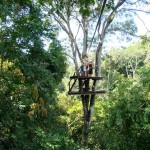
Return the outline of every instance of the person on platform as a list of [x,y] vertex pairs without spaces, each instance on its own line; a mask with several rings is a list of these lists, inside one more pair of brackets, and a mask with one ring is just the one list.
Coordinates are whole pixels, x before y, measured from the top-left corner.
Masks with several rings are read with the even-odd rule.
[[92,77],[94,64],[93,60],[90,60],[88,63],[88,76],[91,77]]
[[80,68],[81,76],[88,76],[88,56],[86,55],[84,55],[82,60],[82,64]]
[[83,61],[80,67],[80,72],[81,76],[84,76],[84,66]]

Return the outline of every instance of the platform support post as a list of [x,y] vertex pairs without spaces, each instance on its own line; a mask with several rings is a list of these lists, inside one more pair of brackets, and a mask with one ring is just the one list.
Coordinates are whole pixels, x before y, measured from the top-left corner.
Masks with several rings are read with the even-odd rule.
[[[84,77],[78,76],[74,76],[70,78],[75,80],[72,85],[73,86],[68,86],[70,87],[69,90],[70,88],[69,94],[72,95],[70,94],[74,95],[77,94],[81,95],[81,97],[83,108],[84,116],[83,114],[84,122],[84,123],[82,135],[82,144],[85,146],[87,146],[88,142],[88,136],[90,125],[90,121],[91,123],[92,116],[94,112],[95,96],[95,94],[105,93],[105,91],[104,90],[98,91],[97,90],[97,85],[96,87],[97,80],[101,80],[103,78],[101,77]],[[76,79],[77,80],[78,80],[79,91],[72,91],[73,88],[75,84]],[[94,81],[93,82],[93,84],[90,90],[90,80]]]
[[79,90],[82,94],[83,90],[83,84],[82,79],[78,79],[79,85]]
[[[88,115],[89,111],[88,109],[89,107],[89,95],[81,95],[83,107],[84,115],[84,124],[83,131],[82,135],[83,133],[82,137],[82,141],[83,145],[85,145],[86,146],[88,141],[88,137],[89,123]],[[89,79],[85,79],[87,80],[84,80],[84,84],[85,82],[84,87],[85,85],[84,89],[85,91],[83,92],[89,92]]]

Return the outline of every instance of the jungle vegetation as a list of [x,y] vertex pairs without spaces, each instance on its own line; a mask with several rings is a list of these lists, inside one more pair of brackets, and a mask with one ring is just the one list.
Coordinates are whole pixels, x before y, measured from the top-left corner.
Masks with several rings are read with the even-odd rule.
[[[102,1],[96,0],[89,0],[88,2],[83,0],[58,0],[54,1],[40,0],[4,0],[0,2],[0,150],[99,150],[146,150],[150,149],[150,39],[149,34],[142,36],[136,35],[137,28],[132,17],[139,11],[149,14],[150,10],[135,9],[134,5],[150,5],[149,1],[145,0],[138,1],[114,0],[106,0]],[[89,48],[94,49],[96,53],[90,53],[96,62],[95,74],[103,76],[104,80],[97,84],[97,88],[104,88],[107,92],[106,94],[94,96],[93,105],[94,111],[90,120],[90,125],[88,129],[88,140],[85,145],[82,142],[83,136],[84,116],[82,104],[80,96],[68,96],[68,84],[70,76],[75,72],[78,74],[78,69],[83,55],[88,53]],[[139,40],[122,48],[115,48],[111,49],[104,54],[101,53],[107,43],[107,36],[113,36],[118,30],[120,36],[125,34],[124,38],[129,41],[132,36],[137,37]],[[83,31],[83,37],[77,40],[79,30],[75,36],[72,31],[70,19],[76,18],[79,22],[79,26]],[[64,47],[64,42],[58,39],[59,33],[63,30],[68,34],[69,52]],[[96,30],[102,29],[93,38],[87,33],[94,32],[92,25],[96,19],[99,19]],[[45,41],[49,40],[49,45],[47,51],[45,48]],[[116,19],[123,15],[126,16],[126,20],[121,20]],[[69,59],[73,57],[73,61]]]

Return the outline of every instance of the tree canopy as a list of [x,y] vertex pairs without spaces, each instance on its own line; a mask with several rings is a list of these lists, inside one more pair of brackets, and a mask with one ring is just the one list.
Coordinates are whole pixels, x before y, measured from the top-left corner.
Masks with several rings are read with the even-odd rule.
[[[148,6],[146,5],[150,3],[147,1],[131,1],[121,0],[117,1],[113,0],[107,0],[101,1],[95,0],[85,1],[79,0],[75,1],[69,0],[63,1],[47,1],[49,2],[43,0],[43,6],[45,10],[49,12],[50,16],[52,15],[54,19],[58,24],[65,32],[68,36],[72,53],[72,56],[75,66],[76,73],[78,74],[78,70],[79,66],[78,67],[77,57],[81,62],[83,55],[90,53],[91,47],[93,43],[95,51],[95,62],[96,66],[95,70],[96,76],[100,76],[101,72],[101,62],[101,57],[103,46],[105,42],[110,35],[119,35],[120,39],[123,39],[124,35],[129,35],[126,36],[128,40],[131,39],[131,36],[136,35],[137,28],[133,18],[139,12],[144,12],[149,15],[149,9],[143,10],[142,9],[143,6]],[[73,22],[75,22],[77,27],[76,34],[74,30]],[[79,38],[79,32],[81,33]],[[82,34],[82,38],[80,38],[81,36]]]

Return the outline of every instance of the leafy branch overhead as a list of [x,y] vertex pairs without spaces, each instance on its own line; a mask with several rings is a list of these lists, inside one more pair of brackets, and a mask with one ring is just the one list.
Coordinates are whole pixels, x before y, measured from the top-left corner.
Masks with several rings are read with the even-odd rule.
[[[75,70],[78,75],[78,71],[79,65],[78,67],[77,57],[81,62],[83,56],[88,53],[93,49],[96,49],[95,54],[96,69],[95,72],[98,77],[101,73],[101,69],[100,65],[101,59],[101,54],[104,42],[105,42],[108,35],[115,32],[121,32],[122,34],[126,33],[128,35],[132,35],[132,36],[136,35],[137,28],[133,20],[134,12],[138,12],[140,10],[134,7],[136,2],[136,5],[140,4],[145,5],[148,1],[139,1],[141,2],[136,1],[135,3],[124,0],[117,0],[119,1],[111,0],[103,0],[105,1],[91,0],[87,1],[81,0],[62,0],[50,1],[48,2],[43,0],[43,8],[49,13],[49,17],[53,16],[53,18],[67,35],[70,43],[70,47],[72,52],[70,57],[72,57],[75,65]],[[77,31],[73,25],[71,23],[75,23],[77,27]],[[133,11],[122,11],[126,9],[129,9]],[[97,40],[94,44],[93,42],[96,36]],[[123,17],[121,23],[120,17]]]

